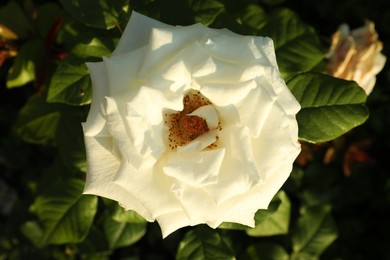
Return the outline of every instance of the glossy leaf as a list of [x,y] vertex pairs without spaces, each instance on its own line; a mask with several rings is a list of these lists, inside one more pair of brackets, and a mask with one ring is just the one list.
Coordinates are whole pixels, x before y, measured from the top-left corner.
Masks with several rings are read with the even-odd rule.
[[278,9],[269,15],[266,22],[262,28],[258,31],[258,35],[271,37],[274,42],[277,59],[279,68],[283,76],[287,78],[296,73],[310,71],[316,68],[324,58],[325,52],[316,34],[312,28],[300,20],[298,16],[295,13],[288,9]]
[[119,204],[115,202],[116,206],[112,215],[112,219],[118,222],[138,223],[140,224],[145,223],[146,223],[146,220],[140,215],[136,212],[132,210],[124,210]]
[[299,127],[299,138],[305,141],[316,143],[332,140],[349,131],[353,128],[365,122],[368,117],[368,110],[364,103],[367,97],[365,93],[355,82],[338,79],[318,73],[304,73],[295,76],[286,83],[300,104],[302,108],[297,115],[297,119]]
[[[268,209],[264,210],[262,209],[257,211],[254,217],[256,225],[258,225],[263,222],[269,217],[273,215],[278,209],[281,203],[282,203],[281,196],[285,196],[278,193],[279,194],[275,195],[268,207]],[[241,224],[228,222],[223,222],[218,228],[224,229],[237,230],[247,230],[251,231],[255,229],[249,227]]]
[[104,232],[100,228],[93,224],[91,227],[87,237],[83,240],[83,242],[78,245],[78,249],[83,256],[85,256],[85,257],[81,259],[95,259],[94,257],[96,254],[96,259],[106,259],[110,253],[111,250],[109,249]]
[[113,249],[121,247],[128,246],[136,242],[144,236],[146,232],[146,221],[140,223],[138,222],[131,223],[129,222],[118,222],[111,218],[107,218],[104,224],[104,229],[106,238],[108,242],[110,248]]
[[87,43],[81,43],[75,46],[70,55],[64,60],[60,64],[56,70],[50,82],[48,96],[47,98],[48,102],[58,102],[76,106],[88,104],[91,102],[92,94],[92,88],[88,70],[84,62],[101,60],[101,57],[110,55],[114,44],[112,40],[103,40],[94,38]]
[[222,13],[224,10],[224,6],[220,1],[214,0],[206,0],[208,1],[200,0],[190,0],[189,3],[191,8],[194,12],[195,20],[196,22],[201,23],[207,26],[214,22],[214,21],[218,15]]
[[32,32],[33,28],[32,30],[31,24],[27,18],[20,5],[15,1],[7,1],[8,3],[0,8],[0,24],[3,24],[10,29],[16,34],[18,38],[25,38],[29,36]]
[[85,24],[88,26],[103,29],[110,29],[118,25],[124,16],[128,18],[129,4],[129,0],[117,0],[113,1],[105,0],[97,0],[93,1],[85,0],[59,0],[65,9],[72,17],[80,22]]
[[37,15],[35,23],[36,23],[36,27],[42,37],[46,37],[49,35],[48,34],[55,24],[57,19],[62,15],[62,11],[59,4],[51,3],[47,3],[42,5],[41,5],[36,9]]
[[80,108],[74,107],[66,107],[62,113],[58,125],[58,129],[56,133],[55,140],[57,147],[59,156],[64,164],[68,170],[73,171],[79,171],[86,172],[86,155],[81,122],[85,121],[84,120]]
[[37,215],[43,226],[43,236],[42,238],[43,244],[53,244],[76,243],[81,242],[86,236],[90,228],[97,209],[97,197],[88,195],[81,195],[84,187],[84,182],[77,179],[68,179],[54,184],[43,194],[37,198],[32,206],[33,212]]
[[[290,216],[291,204],[285,192],[280,191],[275,197],[271,203],[270,207],[270,211],[266,210],[260,210],[256,213],[255,218],[256,224],[255,228],[251,229],[247,229],[247,235],[256,237],[265,236],[271,236],[276,235],[287,234],[289,226],[290,220]],[[273,207],[272,203],[278,203],[277,207],[273,211]]]
[[29,239],[34,245],[34,246],[38,248],[42,248],[43,246],[43,239],[42,241],[43,235],[43,231],[41,226],[35,221],[28,221],[24,223],[23,224],[20,228],[21,231],[23,235]]
[[261,0],[259,1],[263,3],[271,6],[278,5],[286,1],[287,0]]
[[326,205],[315,206],[306,208],[303,213],[299,218],[295,229],[292,233],[293,255],[293,259],[310,259],[319,257],[324,250],[337,238],[337,231],[336,226],[331,216],[330,212],[331,208]]
[[263,243],[255,244],[248,247],[246,251],[246,257],[244,257],[248,259],[265,260],[288,260],[289,256],[285,249],[280,245],[272,243],[266,242]]
[[35,95],[30,98],[26,104],[20,111],[15,127],[17,134],[26,142],[37,144],[43,144],[54,139],[57,129],[59,119],[61,115],[59,109],[58,105],[50,104],[46,103],[44,99],[37,95]]
[[219,234],[218,232],[207,227],[203,226],[198,226],[187,232],[180,244],[175,258],[179,260],[196,259],[212,260],[217,259],[235,259],[234,255],[232,251]]
[[268,16],[267,15],[264,9],[257,5],[252,4],[254,5],[251,5],[247,6],[245,10],[240,17],[240,21],[245,25],[249,27],[255,31],[255,32],[259,30],[264,26],[267,21]]
[[13,64],[9,71],[7,78],[7,88],[19,87],[24,85],[34,80],[35,78],[36,63],[42,59],[44,55],[44,47],[41,41],[37,40],[30,40],[23,45],[18,52],[18,54],[15,59]]

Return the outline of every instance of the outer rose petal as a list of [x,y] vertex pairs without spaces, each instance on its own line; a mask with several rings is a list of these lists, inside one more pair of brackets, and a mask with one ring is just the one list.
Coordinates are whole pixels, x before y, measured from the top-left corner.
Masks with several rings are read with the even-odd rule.
[[103,62],[98,63],[88,63],[86,64],[89,70],[92,82],[93,88],[93,93],[92,100],[94,101],[91,105],[87,120],[83,126],[85,135],[93,136],[99,134],[99,133],[103,135],[108,136],[104,128],[106,121],[104,117],[104,101],[108,91],[107,91],[106,87],[107,83],[107,76]]
[[[158,220],[164,237],[184,226],[205,223],[214,228],[227,221],[253,226],[255,211],[266,208],[291,171],[293,161],[301,149],[297,141],[298,131],[295,115],[301,108],[279,75],[272,39],[263,37],[240,36],[225,29],[221,30],[209,29],[199,24],[185,27],[172,27],[134,12],[116,50],[101,63],[88,64],[91,74],[94,91],[92,106],[84,129],[88,160],[88,171],[85,193],[95,194],[116,200],[127,209],[136,210],[149,221]],[[204,96],[211,104],[196,107],[187,116],[196,115],[206,120],[208,131],[185,144],[176,148],[169,147],[168,135],[171,131],[164,116],[173,113],[183,113],[183,99],[190,90]]]
[[110,150],[112,145],[111,137],[91,137],[85,136],[85,142],[87,153],[87,159],[88,163],[87,168],[88,175],[87,176],[84,190],[84,194],[91,194],[109,198],[120,202],[125,209],[129,209],[137,211],[141,215],[148,221],[153,221],[151,214],[139,201],[138,198],[134,197],[126,188],[123,188],[114,183],[115,177],[120,166],[120,161],[114,156]]

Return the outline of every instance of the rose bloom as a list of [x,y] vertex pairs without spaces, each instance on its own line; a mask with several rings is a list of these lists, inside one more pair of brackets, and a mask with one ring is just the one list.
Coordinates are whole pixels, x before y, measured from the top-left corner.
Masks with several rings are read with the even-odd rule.
[[376,81],[376,76],[383,68],[387,58],[380,52],[383,48],[382,42],[378,40],[378,35],[375,29],[373,22],[367,21],[365,26],[351,31],[347,24],[342,24],[337,31],[332,37],[332,43],[328,55],[329,61],[326,70],[329,75],[343,79],[356,81],[365,91],[367,95],[371,93]]
[[181,227],[204,223],[215,229],[223,222],[233,222],[254,227],[254,215],[258,209],[266,209],[274,195],[278,191],[290,174],[294,160],[300,151],[297,122],[295,116],[300,106],[279,74],[272,40],[265,37],[242,36],[225,29],[210,29],[200,24],[184,27],[167,25],[134,12],[116,49],[109,58],[104,57],[102,62],[86,64],[90,71],[93,87],[93,100],[87,120],[83,125],[87,155],[87,176],[84,194],[93,194],[116,200],[127,210],[134,210],[149,221],[157,220],[165,237]]

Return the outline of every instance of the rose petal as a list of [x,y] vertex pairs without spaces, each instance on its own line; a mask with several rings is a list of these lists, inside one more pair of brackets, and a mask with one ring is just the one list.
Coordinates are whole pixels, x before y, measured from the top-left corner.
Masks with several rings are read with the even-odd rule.
[[142,64],[142,60],[145,54],[145,48],[135,51],[131,52],[118,56],[110,57],[112,58],[103,57],[103,61],[107,72],[106,76],[108,80],[105,87],[108,89],[107,94],[112,97],[119,101],[118,104],[126,104],[127,100],[131,100],[138,91],[139,87],[145,83],[138,76],[138,72]]
[[113,56],[117,56],[140,48],[148,43],[150,31],[154,28],[167,28],[174,27],[169,25],[162,23],[158,21],[142,15],[134,11],[132,11],[131,17],[118,43],[117,47],[112,54]]
[[206,39],[202,42],[204,47],[212,54],[212,56],[229,63],[233,63],[237,62],[242,63],[244,62],[248,64],[253,63],[259,64],[267,66],[271,65],[276,67],[276,59],[274,54],[274,46],[272,40],[267,37],[257,37],[257,38],[250,36],[244,37],[240,35],[235,36],[224,34],[215,34]]
[[[234,124],[248,127],[252,136],[258,136],[264,122],[274,101],[272,96],[275,95],[271,84],[267,82],[267,79],[262,78],[258,80],[253,80],[232,85],[227,85],[211,84],[202,86],[201,93],[213,103],[218,112],[221,123],[222,126]],[[261,89],[259,86],[261,83]]]
[[225,149],[215,149],[213,150],[201,151],[186,153],[173,153],[168,159],[167,163],[163,166],[163,170],[165,174],[191,186],[195,187],[199,187],[213,183],[216,183],[218,179],[218,174],[220,170],[221,164],[225,154]]
[[189,114],[190,115],[195,115],[200,117],[206,120],[207,125],[209,129],[216,129],[218,126],[219,120],[217,112],[214,107],[213,105],[205,105],[207,106],[202,106],[197,109]]
[[203,63],[194,71],[193,76],[199,85],[210,84],[229,84],[238,83],[251,80],[257,77],[262,74],[263,67],[258,64],[245,64],[245,66],[237,62],[235,63],[228,63],[224,61],[217,59],[213,57],[207,57]]
[[143,169],[154,164],[156,160],[151,157],[142,156],[136,149],[134,145],[134,136],[131,135],[130,130],[126,128],[123,118],[118,110],[118,108],[114,99],[110,97],[106,97],[106,113],[107,125],[108,131],[112,137],[113,143],[113,150],[112,148],[114,154],[119,154],[120,159],[124,159],[128,161],[134,167],[138,169]]
[[86,63],[91,76],[91,78],[93,89],[92,101],[87,119],[84,125],[84,134],[89,136],[100,135],[107,136],[108,134],[105,128],[106,121],[104,115],[104,110],[105,96],[107,95],[107,91],[106,87],[107,83],[107,77],[104,65],[101,61],[97,63]]
[[158,222],[161,229],[163,239],[164,238],[168,236],[168,235],[181,228],[187,226],[192,226],[200,223],[194,223],[189,220],[188,217],[185,212],[181,209],[180,211],[173,212],[161,215],[156,217],[156,219]]
[[216,130],[213,130],[215,131],[210,131],[198,137],[189,143],[182,146],[178,146],[177,149],[177,153],[187,153],[197,151],[201,151],[217,141],[218,132],[220,131]]
[[202,188],[198,188],[179,181],[173,183],[170,191],[175,195],[177,199],[180,203],[190,222],[195,224],[206,223],[208,219],[213,218],[209,216],[212,215],[217,205],[212,196],[208,194],[206,190]]
[[[181,205],[172,193],[168,192],[172,186],[171,178],[167,176],[160,170],[153,169],[145,170],[138,170],[136,169],[126,161],[122,160],[121,165],[117,173],[113,182],[124,189],[132,193],[137,200],[148,209],[153,219],[159,216],[182,210]],[[161,165],[158,169],[162,169]]]
[[96,195],[112,199],[117,201],[127,209],[135,210],[148,221],[153,221],[151,214],[136,197],[129,193],[128,189],[120,187],[113,182],[120,166],[120,161],[112,154],[111,150],[113,145],[111,137],[93,137],[85,136],[85,142],[87,154],[87,169],[88,173],[86,177],[85,187],[83,193]]
[[298,134],[298,126],[293,113],[286,113],[288,104],[278,102],[273,107],[266,121],[259,137],[252,142],[253,147],[252,147],[255,158],[262,158],[262,161],[256,161],[256,166],[260,173],[265,185],[260,188],[264,191],[263,199],[270,201],[275,193],[279,190],[281,186],[288,177],[292,169],[293,159],[300,153],[300,145],[296,138]]
[[218,177],[218,183],[214,185],[210,185],[204,188],[213,198],[219,204],[230,198],[246,192],[254,185],[263,180],[260,172],[257,169],[252,150],[251,138],[249,134],[249,129],[245,127],[231,126],[226,126],[219,132],[219,140],[225,148],[225,155]]

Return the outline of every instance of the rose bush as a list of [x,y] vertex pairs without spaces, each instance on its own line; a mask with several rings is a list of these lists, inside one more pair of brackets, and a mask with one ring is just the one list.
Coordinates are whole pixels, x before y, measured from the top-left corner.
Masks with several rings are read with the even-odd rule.
[[102,62],[86,64],[90,71],[93,87],[93,99],[87,121],[83,124],[87,154],[87,177],[84,193],[102,196],[118,201],[125,209],[134,210],[149,221],[158,220],[164,237],[183,226],[205,223],[214,228],[225,222],[234,222],[254,227],[254,215],[258,209],[265,209],[290,174],[294,160],[300,151],[297,122],[295,116],[301,107],[285,84],[279,73],[272,40],[266,37],[241,36],[225,29],[210,29],[199,24],[185,27],[167,25],[134,12],[116,49],[109,58],[104,57]]
[[376,76],[383,68],[387,59],[381,52],[383,48],[383,44],[378,38],[374,23],[370,21],[367,21],[366,25],[358,29],[351,30],[347,24],[342,24],[339,28],[337,32],[332,35],[332,43],[328,54],[329,62],[326,69],[328,74],[343,79],[356,81],[365,91],[367,95],[371,93],[376,81]]

